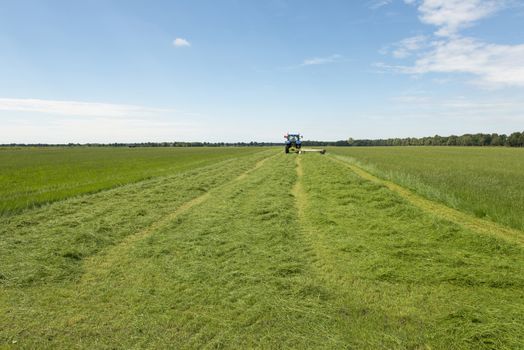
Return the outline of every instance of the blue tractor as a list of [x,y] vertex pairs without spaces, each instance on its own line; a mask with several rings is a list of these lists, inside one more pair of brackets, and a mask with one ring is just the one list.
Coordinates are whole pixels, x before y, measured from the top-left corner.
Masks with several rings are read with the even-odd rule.
[[285,143],[285,153],[300,153],[301,148],[302,146],[301,135],[299,134],[289,134],[289,133],[284,136],[286,140]]

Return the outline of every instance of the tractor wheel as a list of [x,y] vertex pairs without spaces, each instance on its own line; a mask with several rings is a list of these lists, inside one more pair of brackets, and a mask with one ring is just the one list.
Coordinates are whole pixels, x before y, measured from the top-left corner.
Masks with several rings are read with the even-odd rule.
[[289,148],[287,145],[285,148],[285,153],[288,154],[289,152]]

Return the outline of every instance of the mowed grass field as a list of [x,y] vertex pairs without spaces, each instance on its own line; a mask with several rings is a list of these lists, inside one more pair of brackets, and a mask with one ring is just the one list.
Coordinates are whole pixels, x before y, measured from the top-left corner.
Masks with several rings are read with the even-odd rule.
[[349,158],[353,163],[382,178],[393,181],[424,196],[479,217],[494,221],[524,231],[524,148],[488,147],[347,147],[330,149],[331,152]]
[[524,232],[513,230],[438,204],[429,207],[427,199],[392,186],[355,166],[351,159],[334,154],[285,155],[281,149],[261,149],[247,156],[242,155],[92,193],[76,196],[0,218],[0,346],[16,348],[311,348],[398,349],[522,349],[524,342]]
[[225,149],[209,148],[144,148],[80,147],[12,148],[0,148],[0,214],[9,214],[13,212],[81,194],[94,192],[104,189],[161,175],[166,175],[209,164],[229,158],[249,155],[260,150],[255,148],[229,148]]

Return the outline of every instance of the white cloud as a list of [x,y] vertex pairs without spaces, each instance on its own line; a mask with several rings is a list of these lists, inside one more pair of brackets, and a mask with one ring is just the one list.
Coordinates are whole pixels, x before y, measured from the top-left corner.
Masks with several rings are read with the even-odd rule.
[[54,100],[32,99],[0,98],[0,110],[7,111],[32,112],[69,116],[80,116],[91,117],[95,116],[114,117],[145,116],[150,116],[156,114],[176,111],[167,109],[152,108],[140,106],[119,104],[96,103],[92,102],[66,101]]
[[401,40],[400,42],[394,45],[394,49],[392,53],[395,58],[404,58],[409,57],[412,53],[421,49],[428,46],[429,37],[422,35],[418,35]]
[[50,143],[79,142],[129,142],[187,140],[197,140],[204,129],[201,123],[202,116],[169,109],[155,108],[133,105],[35,99],[24,99],[0,98],[0,143],[33,143],[46,142]]
[[449,118],[457,122],[461,120],[466,121],[475,121],[479,123],[476,127],[487,123],[492,124],[496,124],[502,120],[515,124],[515,129],[519,129],[518,125],[524,121],[524,117],[521,112],[524,107],[524,102],[518,98],[512,97],[489,96],[477,97],[457,96],[453,97],[431,96],[423,94],[408,94],[394,97],[389,100],[393,103],[389,107],[391,111],[404,115],[426,115],[432,118]]
[[113,119],[95,117],[88,120],[71,118],[63,119],[47,118],[39,122],[35,122],[31,120],[24,120],[5,122],[3,120],[0,130],[0,143],[61,143],[76,142],[83,143],[98,142],[102,143],[123,142],[142,142],[155,141],[160,142],[178,140],[198,140],[203,127],[197,123],[177,122],[166,122],[151,120],[129,119]]
[[191,46],[190,42],[183,38],[176,38],[173,42],[173,44],[174,46],[179,48],[182,47],[187,47]]
[[419,12],[421,21],[439,27],[434,36],[430,37],[417,36],[405,39],[393,45],[392,55],[396,58],[404,59],[416,54],[416,58],[412,65],[391,65],[380,63],[375,67],[415,75],[430,73],[457,73],[468,74],[476,77],[473,82],[484,87],[493,88],[505,86],[524,86],[524,44],[508,45],[489,43],[473,38],[461,36],[460,30],[471,25],[481,19],[489,16],[509,4],[506,0],[497,1],[491,0],[403,0],[409,4],[416,4]]
[[333,63],[341,61],[342,57],[341,55],[335,54],[330,56],[324,57],[320,57],[305,59],[301,65],[302,66],[319,65]]
[[392,3],[393,0],[375,0],[371,2],[369,6],[370,9],[375,10],[388,5]]
[[477,83],[490,87],[495,87],[504,85],[513,86],[524,86],[524,44],[518,45],[506,45],[490,44],[479,41],[472,38],[465,38],[457,37],[444,41],[438,41],[433,43],[433,49],[423,54],[420,58],[416,60],[414,65],[403,69],[405,73],[420,74],[433,72],[446,73],[467,73],[472,74],[478,77]]
[[423,0],[421,1],[409,0],[404,1],[409,4],[418,4],[418,10],[420,14],[419,18],[425,23],[437,26],[439,28],[435,34],[441,36],[449,36],[453,35],[463,28],[470,26],[477,21],[493,14],[505,6],[506,1],[502,0]]

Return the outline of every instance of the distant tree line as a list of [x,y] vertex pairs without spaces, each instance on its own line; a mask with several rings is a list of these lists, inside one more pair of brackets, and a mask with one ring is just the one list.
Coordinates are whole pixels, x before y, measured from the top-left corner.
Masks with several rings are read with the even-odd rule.
[[87,143],[83,144],[79,143],[55,144],[40,143],[32,144],[22,144],[18,143],[0,144],[0,147],[127,147],[131,148],[140,147],[249,147],[272,146],[279,146],[283,143],[263,142],[235,142],[231,143],[223,142],[176,142],[155,142],[133,143]]
[[524,132],[515,132],[509,135],[502,134],[485,134],[481,133],[473,134],[466,134],[459,136],[454,135],[448,136],[442,136],[436,135],[431,137],[413,138],[400,138],[378,139],[354,139],[350,138],[346,140],[330,142],[316,141],[305,141],[303,145],[312,146],[495,146],[518,147],[524,147]]
[[[414,146],[495,146],[518,147],[524,147],[524,132],[515,132],[509,135],[493,133],[491,134],[482,134],[484,133],[444,136],[435,135],[430,137],[414,138],[363,139],[352,139],[336,141],[313,141],[309,140],[303,141],[303,146]],[[222,142],[181,142],[176,141],[172,142],[121,143],[93,143],[81,144],[77,143],[59,144],[45,144],[41,143],[37,144],[0,144],[0,147],[54,147],[58,146],[62,147],[66,146],[71,147],[150,147],[249,147],[272,146],[280,146],[284,143],[266,142],[236,142],[232,143]]]

